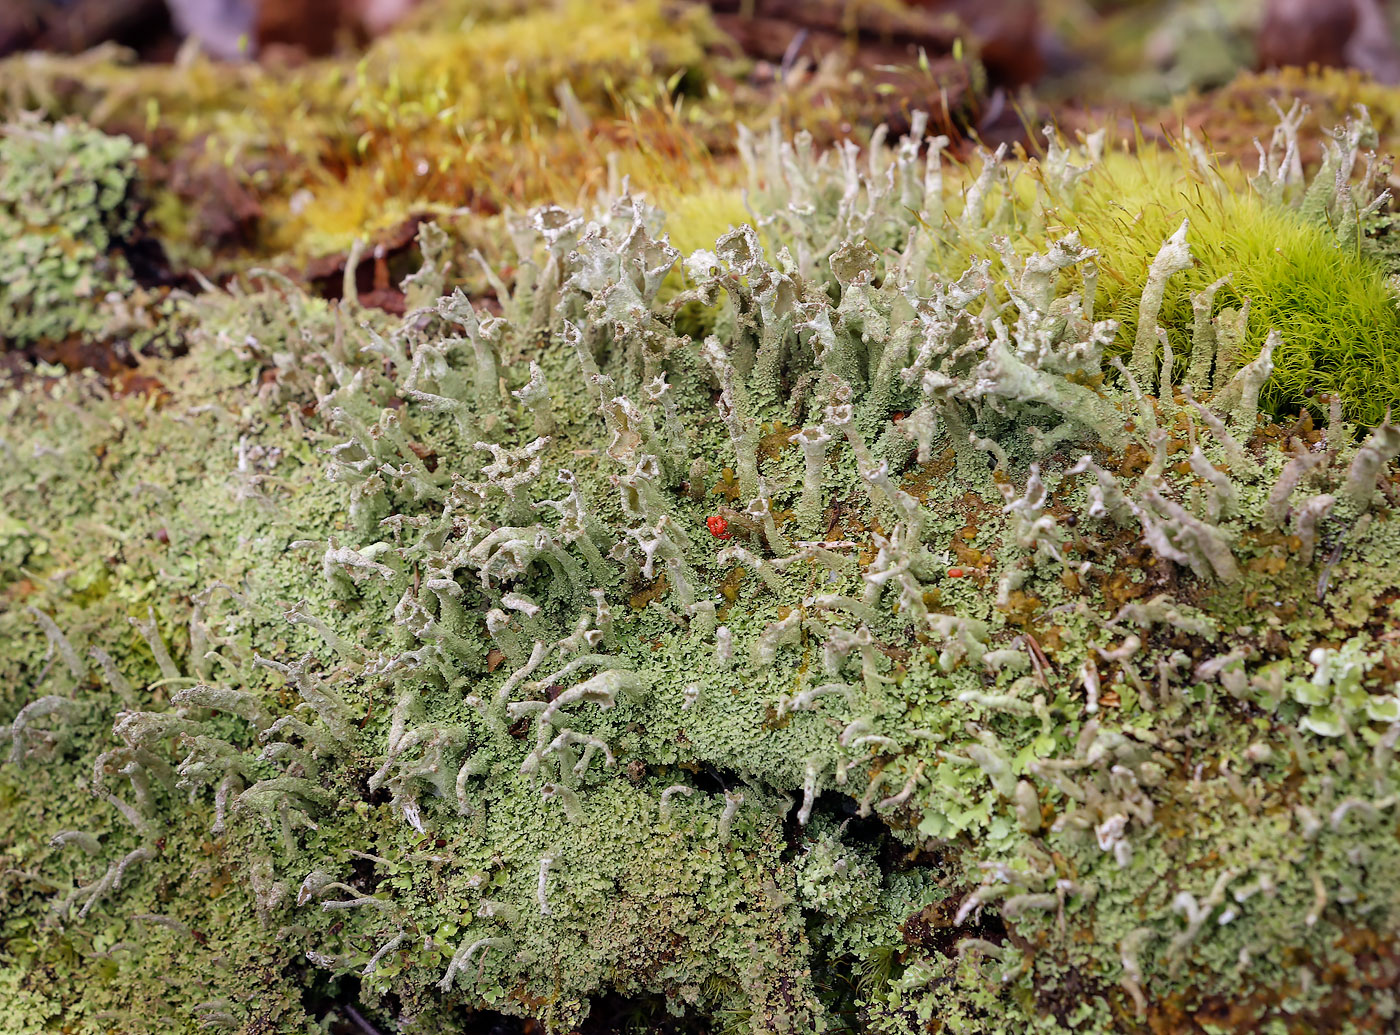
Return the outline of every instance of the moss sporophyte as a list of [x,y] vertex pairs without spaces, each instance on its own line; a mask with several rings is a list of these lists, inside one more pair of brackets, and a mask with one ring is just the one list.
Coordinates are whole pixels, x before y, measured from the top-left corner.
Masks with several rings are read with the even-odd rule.
[[[115,398],[91,371],[22,379],[0,396],[0,707],[8,743],[0,773],[0,994],[7,1032],[325,1031],[336,1001],[395,1031],[471,1031],[485,1008],[571,1032],[610,992],[712,1025],[756,1032],[1371,1031],[1393,1023],[1400,909],[1398,640],[1389,631],[1400,594],[1400,522],[1395,521],[1394,299],[1371,235],[1382,183],[1363,115],[1335,136],[1316,179],[1301,177],[1287,119],[1251,182],[1193,148],[1120,154],[1098,136],[1022,163],[994,153],[961,170],[921,118],[896,146],[821,152],[804,139],[744,134],[751,220],[682,255],[659,208],[629,192],[512,219],[513,275],[496,275],[490,303],[448,282],[452,236],[428,223],[402,317],[359,305],[353,283],[334,303],[267,272],[180,298],[187,354],[147,360],[163,399]],[[121,221],[132,146],[79,125],[12,126],[1,143],[93,177],[33,183],[1,159],[0,208],[27,255],[64,252],[25,211],[70,228]],[[17,318],[100,326],[92,291]],[[99,276],[97,244],[44,281],[53,292]]]

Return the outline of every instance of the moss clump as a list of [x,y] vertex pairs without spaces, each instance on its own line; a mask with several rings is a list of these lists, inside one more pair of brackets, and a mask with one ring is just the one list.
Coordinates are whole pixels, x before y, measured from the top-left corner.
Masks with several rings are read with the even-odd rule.
[[1085,241],[1100,251],[1102,311],[1121,320],[1124,341],[1133,340],[1139,288],[1162,242],[1183,220],[1189,220],[1195,265],[1170,288],[1161,318],[1185,367],[1193,318],[1190,298],[1224,276],[1231,278],[1214,295],[1216,309],[1248,307],[1248,326],[1236,369],[1251,358],[1272,327],[1283,337],[1274,357],[1275,375],[1266,388],[1265,400],[1278,413],[1299,409],[1315,394],[1338,394],[1346,401],[1348,417],[1362,424],[1377,424],[1400,400],[1400,354],[1393,344],[1400,339],[1400,313],[1388,266],[1359,232],[1270,201],[1240,182],[1233,187],[1217,174],[1194,167],[1182,154],[1150,150],[1139,159],[1120,154],[1098,169],[1058,216],[1065,224],[1080,228]]
[[32,118],[0,128],[0,236],[6,243],[0,263],[0,340],[21,346],[43,341],[58,342],[74,336],[85,339],[98,335],[111,317],[102,315],[107,292],[129,295],[136,285],[119,246],[135,229],[139,212],[132,188],[142,149],[125,137],[106,135],[78,121],[50,124]]

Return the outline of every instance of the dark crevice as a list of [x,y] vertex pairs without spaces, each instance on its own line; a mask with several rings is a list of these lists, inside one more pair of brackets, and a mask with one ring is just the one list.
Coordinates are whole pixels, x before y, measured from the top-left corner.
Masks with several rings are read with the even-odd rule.
[[858,800],[851,795],[826,792],[817,797],[812,810],[813,817],[825,815],[844,826],[843,842],[875,849],[875,860],[885,874],[909,869],[910,847],[897,839],[889,826],[872,811],[862,817]]
[[682,764],[689,783],[699,793],[719,797],[726,792],[741,791],[747,786],[756,786],[777,797],[786,796],[790,804],[783,821],[785,843],[784,858],[790,860],[801,850],[809,829],[823,816],[843,827],[842,839],[845,843],[873,850],[876,863],[886,875],[921,866],[939,865],[943,862],[939,855],[901,841],[887,823],[872,812],[862,817],[859,801],[851,795],[828,790],[816,796],[808,823],[804,826],[798,819],[802,798],[802,791],[769,785],[755,775],[720,767],[707,762]]
[[387,874],[377,872],[377,863],[372,859],[356,856],[350,860],[349,865],[351,876],[349,883],[367,895],[373,895],[382,881],[387,878]]
[[359,792],[360,798],[371,806],[378,806],[387,805],[392,799],[392,795],[387,788],[381,786],[376,789],[370,789],[369,781],[375,771],[367,766],[361,766],[351,775]]
[[709,795],[722,795],[725,791],[743,787],[744,781],[737,771],[724,769],[704,761],[684,767],[689,778],[689,782],[698,792]]
[[[322,982],[303,997],[308,1014],[327,1025],[330,1035],[396,1035],[402,1028],[400,1017],[402,1010],[398,997],[391,993],[384,995],[376,1007],[365,1006],[361,1001],[359,979],[351,974]],[[506,1015],[495,1011],[466,1011],[453,1017],[462,1021],[455,1029],[470,1035],[543,1035],[544,1028],[536,1021]]]
[[624,996],[614,991],[592,999],[588,1016],[577,1030],[576,1035],[674,1035],[709,1035],[713,1028],[706,1019],[687,1014],[677,1017],[668,1012],[665,997],[657,995]]
[[1001,916],[990,908],[981,910],[961,925],[953,924],[954,914],[964,896],[956,894],[909,917],[904,924],[903,933],[906,944],[932,950],[944,956],[957,955],[957,944],[967,938],[978,938],[997,945],[1005,945],[1009,939],[1009,933]]

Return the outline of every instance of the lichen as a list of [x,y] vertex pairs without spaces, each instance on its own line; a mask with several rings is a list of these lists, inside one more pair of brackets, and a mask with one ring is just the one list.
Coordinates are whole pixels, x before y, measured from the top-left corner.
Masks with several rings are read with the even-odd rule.
[[96,338],[116,317],[106,295],[130,296],[136,284],[120,245],[136,228],[139,208],[132,188],[142,149],[123,136],[108,136],[80,122],[49,124],[34,116],[5,126],[0,131],[0,238],[6,242],[0,262],[0,342],[20,347],[38,342]]
[[949,170],[919,117],[913,139],[862,155],[746,136],[754,220],[683,256],[664,235],[665,212],[632,193],[512,221],[515,255],[488,308],[448,279],[442,233],[427,229],[405,316],[322,299],[268,273],[190,297],[189,354],[147,361],[160,396],[114,398],[92,373],[33,379],[6,390],[0,476],[0,703],[7,763],[0,769],[0,987],[12,1031],[316,1030],[339,997],[397,1031],[467,1030],[463,1006],[537,1018],[552,1032],[577,1029],[598,997],[615,992],[754,1032],[1307,1030],[1331,1017],[1344,1032],[1389,1023],[1400,917],[1393,620],[1400,556],[1393,515],[1395,427],[1356,428],[1337,400],[1322,431],[1309,411],[1276,421],[1259,408],[1282,347],[1225,304],[1224,287],[1165,329],[1195,222],[1120,286],[1140,327],[1164,329],[1179,364],[1101,310],[1102,256],[1089,234],[1042,224],[1012,242],[1037,183],[1063,197],[1097,189],[1101,139],[1025,166],[994,155],[971,172]]

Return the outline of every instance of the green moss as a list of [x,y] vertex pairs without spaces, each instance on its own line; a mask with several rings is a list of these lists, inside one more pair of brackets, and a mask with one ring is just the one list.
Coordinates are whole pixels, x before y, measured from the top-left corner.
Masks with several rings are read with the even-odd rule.
[[1337,229],[1262,198],[1249,189],[1204,177],[1178,152],[1148,150],[1140,159],[1118,154],[1089,177],[1083,188],[1055,214],[1062,225],[1080,230],[1085,242],[1101,251],[1101,311],[1122,321],[1121,341],[1131,342],[1136,327],[1137,291],[1161,243],[1183,220],[1190,220],[1189,238],[1196,264],[1170,288],[1162,317],[1184,366],[1190,348],[1191,296],[1225,275],[1231,279],[1215,296],[1216,311],[1249,302],[1248,345],[1233,361],[1239,367],[1252,358],[1271,328],[1283,335],[1265,397],[1275,412],[1297,411],[1314,393],[1339,394],[1346,402],[1349,419],[1375,425],[1400,399],[1395,386],[1400,384],[1400,308],[1385,265],[1368,248],[1340,244]]

